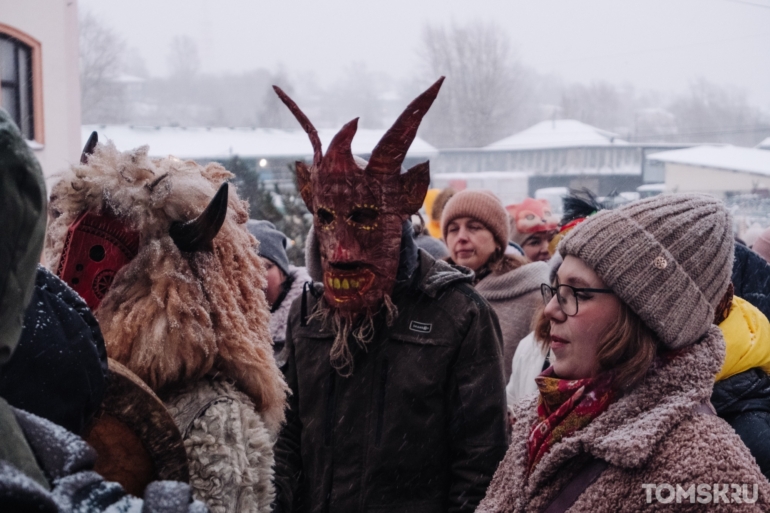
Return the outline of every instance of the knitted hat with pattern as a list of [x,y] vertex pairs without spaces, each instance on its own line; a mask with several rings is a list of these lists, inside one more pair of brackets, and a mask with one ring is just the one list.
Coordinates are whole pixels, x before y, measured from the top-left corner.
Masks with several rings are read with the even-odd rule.
[[455,194],[447,203],[442,214],[441,223],[441,230],[445,241],[446,239],[448,225],[455,219],[466,217],[474,218],[483,224],[492,234],[497,245],[504,250],[508,244],[509,225],[508,214],[499,199],[491,191],[483,190],[464,190]]
[[713,321],[716,308],[730,284],[734,248],[731,218],[721,201],[705,194],[669,194],[634,202],[617,209],[602,211],[579,225],[563,239],[558,248],[562,256],[572,255],[581,259],[599,275],[607,286],[638,315],[669,349],[677,349],[695,343],[704,335]]

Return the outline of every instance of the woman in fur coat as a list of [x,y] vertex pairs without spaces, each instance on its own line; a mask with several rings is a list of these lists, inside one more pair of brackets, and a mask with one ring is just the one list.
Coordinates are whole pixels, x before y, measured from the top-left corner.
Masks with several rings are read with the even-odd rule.
[[498,317],[503,337],[504,376],[506,384],[511,376],[512,361],[517,345],[532,329],[533,320],[540,305],[540,285],[548,281],[549,267],[545,262],[528,263],[524,258],[517,255],[504,254],[508,246],[509,226],[508,214],[496,196],[490,191],[466,190],[456,194],[447,202],[442,215],[442,228],[444,239],[450,252],[450,262],[468,267],[475,272],[475,288],[492,306]]
[[721,203],[710,196],[691,194],[660,196],[599,213],[582,223],[563,239],[558,249],[565,259],[552,286],[542,286],[546,307],[536,326],[539,339],[549,341],[554,360],[537,379],[539,397],[515,406],[512,443],[477,511],[484,512],[562,511],[579,512],[643,511],[669,509],[699,511],[711,507],[721,511],[769,511],[770,486],[746,447],[728,424],[713,413],[709,400],[715,378],[725,359],[725,342],[714,322],[727,314],[733,250],[731,218]]
[[195,497],[206,503],[212,512],[269,512],[274,496],[272,481],[273,443],[284,417],[286,385],[275,363],[268,329],[269,313],[264,293],[265,270],[254,250],[256,242],[246,229],[248,207],[225,182],[233,176],[218,164],[203,165],[173,158],[150,159],[147,146],[120,153],[112,143],[96,145],[95,138],[90,141],[80,163],[65,174],[52,190],[45,254],[51,269],[82,296],[100,323],[108,355],[142,378],[165,403],[184,439],[190,471],[190,483]]

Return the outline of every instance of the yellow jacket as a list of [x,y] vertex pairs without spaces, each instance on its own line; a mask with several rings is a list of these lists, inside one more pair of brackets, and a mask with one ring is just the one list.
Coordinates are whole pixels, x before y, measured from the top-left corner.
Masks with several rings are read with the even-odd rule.
[[436,198],[443,189],[429,189],[426,194],[423,207],[425,211],[427,227],[429,234],[433,237],[442,240],[443,236],[440,225],[440,219],[434,220],[431,215],[433,204]]
[[762,368],[766,373],[770,373],[770,321],[755,307],[746,301],[736,296],[733,300],[729,316],[718,326],[723,334],[726,344],[726,354],[725,361],[714,381],[719,381],[753,368]]

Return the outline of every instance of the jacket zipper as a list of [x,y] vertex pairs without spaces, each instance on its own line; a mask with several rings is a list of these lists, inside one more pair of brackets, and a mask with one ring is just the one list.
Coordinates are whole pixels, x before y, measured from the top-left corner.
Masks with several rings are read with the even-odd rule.
[[383,429],[384,419],[385,397],[389,365],[388,359],[387,358],[383,360],[381,368],[379,392],[377,404],[378,410],[378,416],[376,430],[375,446],[379,447],[381,442]]
[[327,395],[325,409],[326,410],[324,430],[324,445],[328,447],[332,442],[334,419],[334,396],[336,380],[335,379],[335,371],[332,369],[329,376],[328,390]]

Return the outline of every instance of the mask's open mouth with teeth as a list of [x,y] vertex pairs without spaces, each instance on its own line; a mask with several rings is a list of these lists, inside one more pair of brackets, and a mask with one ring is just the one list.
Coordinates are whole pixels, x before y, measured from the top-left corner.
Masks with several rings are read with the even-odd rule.
[[326,288],[332,295],[336,301],[343,302],[361,296],[370,288],[374,281],[375,275],[371,271],[364,269],[365,270],[343,271],[328,271],[324,273],[324,284]]

